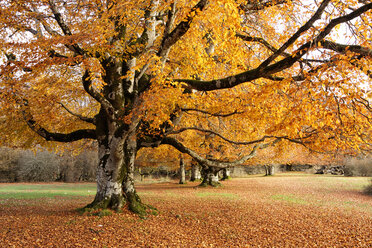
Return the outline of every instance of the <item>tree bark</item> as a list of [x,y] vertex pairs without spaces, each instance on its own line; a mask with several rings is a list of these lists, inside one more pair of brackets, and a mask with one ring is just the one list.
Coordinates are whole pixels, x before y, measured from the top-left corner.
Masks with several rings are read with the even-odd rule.
[[222,174],[222,179],[221,179],[222,181],[225,180],[231,179],[230,172],[230,168],[225,168],[221,170],[223,171],[222,172],[223,176]]
[[265,176],[271,176],[275,174],[275,169],[274,165],[264,165],[265,169]]
[[202,174],[203,179],[201,184],[199,185],[204,187],[209,186],[216,187],[221,186],[221,183],[219,181],[218,174],[219,170],[218,168],[210,167],[204,167],[201,172]]
[[[142,203],[136,192],[134,185],[134,174],[135,168],[134,164],[138,148],[137,144],[136,129],[131,124],[126,131],[121,125],[117,125],[106,118],[101,118],[97,129],[99,161],[97,169],[97,192],[94,201],[86,207],[88,208],[101,209],[109,208],[118,211],[126,204],[130,210],[142,216],[146,216],[149,209],[154,210],[153,208]],[[100,115],[104,115],[101,111]]]
[[198,163],[195,161],[192,162],[191,172],[191,176],[190,181],[196,181],[201,179],[200,167]]
[[184,184],[186,183],[185,176],[185,164],[183,159],[181,156],[180,161],[180,166],[179,171],[180,179],[179,184]]
[[99,163],[97,169],[97,192],[94,201],[86,207],[93,208],[111,208],[115,210],[119,210],[123,205],[125,201],[122,191],[122,184],[123,180],[122,173],[125,168],[124,159],[123,140],[119,138],[114,138],[109,144],[103,140],[99,140],[98,144],[99,144],[98,152],[99,156]]

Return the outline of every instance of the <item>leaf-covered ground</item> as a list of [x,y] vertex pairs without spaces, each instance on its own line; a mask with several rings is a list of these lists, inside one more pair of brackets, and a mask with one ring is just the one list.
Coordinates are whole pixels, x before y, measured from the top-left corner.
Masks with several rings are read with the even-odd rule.
[[96,216],[80,215],[74,210],[89,203],[94,196],[94,184],[0,184],[0,247],[372,247],[372,197],[360,193],[363,186],[368,184],[369,179],[321,176],[311,176],[286,174],[272,177],[253,177],[241,179],[234,179],[223,183],[223,188],[196,188],[197,183],[189,183],[185,185],[179,185],[175,182],[137,185],[138,191],[144,201],[160,209],[160,214],[143,220],[126,211],[103,217]]

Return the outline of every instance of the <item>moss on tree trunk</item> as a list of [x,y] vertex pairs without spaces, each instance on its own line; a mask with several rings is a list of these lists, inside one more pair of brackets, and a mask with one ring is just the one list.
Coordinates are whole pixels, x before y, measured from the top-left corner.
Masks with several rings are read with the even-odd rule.
[[210,167],[203,167],[201,172],[202,174],[203,179],[201,184],[198,186],[203,187],[211,186],[213,187],[217,187],[221,186],[221,183],[219,182],[218,173],[218,168]]

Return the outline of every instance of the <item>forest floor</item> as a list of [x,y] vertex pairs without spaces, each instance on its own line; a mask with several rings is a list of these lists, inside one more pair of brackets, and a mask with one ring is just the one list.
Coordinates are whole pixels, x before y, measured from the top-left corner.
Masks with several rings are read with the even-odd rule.
[[372,197],[361,194],[362,188],[369,183],[367,178],[349,178],[337,176],[319,176],[294,173],[287,173],[269,177],[255,176],[224,181],[221,188],[197,188],[197,183],[182,185],[172,182],[138,184],[137,189],[144,202],[157,207],[160,213],[156,216],[150,216],[146,219],[142,219],[127,211],[102,217],[98,216],[80,215],[76,209],[90,203],[94,196],[95,184],[74,184],[55,183],[47,184],[0,184],[0,247],[372,247]]

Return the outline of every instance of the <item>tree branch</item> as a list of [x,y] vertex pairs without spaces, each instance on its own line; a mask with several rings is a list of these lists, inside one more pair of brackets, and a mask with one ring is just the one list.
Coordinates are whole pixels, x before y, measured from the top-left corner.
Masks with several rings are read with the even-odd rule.
[[276,58],[280,55],[301,36],[301,34],[308,30],[310,28],[311,28],[315,21],[318,20],[326,7],[331,0],[324,0],[319,7],[312,17],[301,27],[299,28],[297,32],[293,35],[275,52],[272,55],[259,65],[258,70],[262,70],[266,67]]
[[[266,47],[266,48],[275,53],[276,52],[279,50],[277,49],[264,39],[261,37],[254,37],[243,34],[238,33],[235,35],[244,41],[251,42],[256,42],[260,43]],[[286,57],[290,56],[290,54],[288,53],[283,52],[282,55]]]
[[256,144],[248,155],[244,156],[237,160],[230,162],[224,161],[212,160],[204,158],[197,153],[191,149],[185,146],[180,142],[176,139],[171,137],[166,137],[162,140],[162,144],[167,144],[172,146],[182,153],[185,153],[189,155],[193,158],[200,164],[203,166],[213,167],[220,168],[224,168],[231,167],[239,165],[252,158],[256,155],[256,151],[259,149],[263,149],[276,144],[281,139],[277,139],[271,142],[263,144]]
[[96,139],[96,134],[94,129],[83,129],[74,131],[70,133],[53,133],[48,131],[37,123],[34,119],[32,115],[27,101],[24,101],[22,107],[22,111],[23,117],[29,127],[36,133],[43,138],[48,141],[67,142],[71,142],[83,139]]
[[[63,18],[61,13],[59,11],[54,1],[55,0],[49,0],[49,5],[52,12],[54,16],[55,21],[56,20],[64,35],[69,36],[73,35],[70,29],[67,24]],[[77,44],[72,44],[72,45],[68,47],[75,52],[80,55],[84,55],[85,53],[85,51]]]
[[193,108],[182,108],[181,111],[188,112],[192,111],[197,112],[198,112],[212,116],[219,117],[227,117],[231,116],[235,114],[241,114],[245,112],[239,112],[236,110],[230,113],[225,114],[215,113],[211,113],[207,111]]
[[100,103],[106,105],[111,105],[101,94],[94,89],[92,85],[92,81],[90,77],[90,74],[88,70],[86,70],[82,78],[83,85],[86,92],[96,100]]
[[231,88],[243,83],[255,80],[259,78],[266,77],[281,71],[290,67],[296,62],[305,54],[308,52],[311,47],[319,42],[325,38],[332,30],[336,25],[349,21],[372,9],[372,3],[363,6],[348,14],[331,20],[329,23],[313,40],[306,43],[301,46],[289,57],[287,57],[271,65],[269,65],[264,68],[260,68],[262,65],[257,68],[253,69],[231,76],[225,78],[207,81],[196,80],[186,79],[176,79],[173,81],[179,82],[183,82],[187,84],[191,88],[200,91],[209,91],[228,88]]
[[364,57],[367,57],[372,56],[372,49],[358,45],[350,45],[342,44],[334,42],[327,40],[321,40],[318,45],[319,47],[335,51],[339,53],[345,54],[348,51],[359,54],[360,55]]
[[312,133],[304,137],[298,138],[290,138],[287,136],[278,136],[266,135],[259,139],[250,141],[234,141],[229,139],[225,137],[221,134],[217,132],[212,130],[195,127],[184,127],[186,128],[181,128],[177,130],[167,133],[170,134],[178,134],[185,131],[189,130],[193,130],[206,133],[213,134],[228,142],[229,143],[236,145],[250,145],[264,142],[267,139],[271,139],[273,138],[282,140],[283,139],[287,140],[291,142],[303,145],[305,144],[300,140],[306,139],[312,136],[315,133]]
[[79,119],[88,123],[95,124],[95,118],[86,117],[79,114],[75,113],[70,110],[61,102],[58,103],[69,113],[74,116],[78,117]]
[[199,11],[203,11],[207,5],[208,4],[208,0],[200,0],[191,10],[189,14],[187,15],[186,20],[181,22],[176,26],[172,32],[168,34],[164,34],[164,36],[157,54],[160,57],[165,57],[167,53],[169,48],[175,44],[189,29],[194,18],[197,14]]
[[366,70],[363,65],[362,65],[355,60],[351,59],[350,61],[349,59],[349,63],[357,68],[365,74],[371,79],[372,79],[372,71],[370,70]]
[[266,1],[261,0],[257,0],[253,1],[247,1],[247,3],[241,3],[238,8],[245,12],[251,11],[255,11],[262,10],[269,7],[282,4],[287,2],[289,0],[270,0]]

